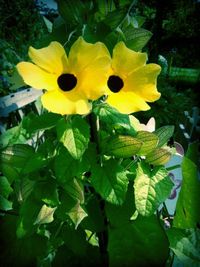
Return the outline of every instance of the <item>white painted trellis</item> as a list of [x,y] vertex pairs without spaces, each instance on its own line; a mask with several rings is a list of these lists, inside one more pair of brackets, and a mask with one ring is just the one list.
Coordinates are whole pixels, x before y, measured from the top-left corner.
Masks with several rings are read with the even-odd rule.
[[[40,112],[39,108],[35,103],[35,101],[44,93],[40,90],[37,90],[33,88],[28,88],[8,95],[0,98],[0,119],[1,117],[0,126],[0,132],[2,133],[4,132],[8,129],[15,126],[14,124],[19,124],[25,114],[25,108],[29,107],[39,114]],[[14,121],[11,120],[13,119]]]

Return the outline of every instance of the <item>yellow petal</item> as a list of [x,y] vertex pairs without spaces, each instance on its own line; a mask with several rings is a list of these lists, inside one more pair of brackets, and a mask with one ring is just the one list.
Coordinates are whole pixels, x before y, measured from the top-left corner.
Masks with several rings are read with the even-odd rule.
[[159,99],[161,94],[158,92],[156,87],[157,83],[157,77],[161,71],[161,67],[159,65],[155,64],[148,64],[144,66],[131,73],[127,79],[126,80],[126,84],[124,90],[131,91],[138,95],[146,101],[151,102],[155,101]]
[[150,109],[149,105],[139,96],[132,92],[125,92],[121,91],[118,93],[114,93],[108,96],[107,100],[106,101],[107,103],[115,108],[120,112],[126,114],[128,114],[139,111],[144,111]]
[[29,62],[21,62],[16,66],[19,73],[22,77],[25,83],[30,86],[34,87],[35,89],[39,89],[54,90],[58,88],[57,81],[57,76],[54,74],[50,74],[46,72],[37,66]]
[[63,93],[57,90],[56,91],[52,91],[46,92],[43,96],[42,94],[41,100],[44,107],[48,110],[54,113],[63,114],[61,115],[70,114],[88,114],[90,111],[92,107],[90,103],[88,103],[87,99],[78,98],[75,94],[73,94]]
[[132,50],[127,48],[125,44],[123,42],[119,42],[114,48],[113,51],[112,64],[112,68],[115,74],[119,75],[120,76],[125,77],[131,72],[145,65],[147,58],[147,54],[145,53],[136,52]]
[[32,47],[29,48],[29,56],[34,63],[45,70],[51,73],[55,73],[60,74],[65,71],[68,67],[68,60],[65,51],[63,47],[60,43],[54,41],[50,43],[50,45],[44,48],[38,49],[36,49]]
[[99,42],[92,44],[85,42],[81,36],[72,46],[69,53],[69,65],[70,73],[74,73],[78,80],[78,91],[84,93],[85,97],[91,100],[95,100],[102,96],[106,91],[107,87],[106,87],[108,72],[110,68],[111,62],[111,58],[109,53],[106,47],[103,43]]
[[72,46],[69,53],[69,61],[70,71],[73,72],[78,73],[82,72],[85,68],[89,66],[98,60],[100,62],[101,62],[101,58],[107,58],[107,60],[105,60],[101,63],[101,68],[104,67],[105,63],[107,64],[107,61],[110,62],[110,55],[106,47],[103,43],[99,42],[98,42],[94,44],[88,43],[81,37],[78,38],[78,39]]
[[95,100],[97,99],[106,93],[107,87],[108,71],[110,67],[110,59],[107,57],[102,57],[97,59],[92,63],[79,74],[79,90],[83,92],[86,97],[91,100]]

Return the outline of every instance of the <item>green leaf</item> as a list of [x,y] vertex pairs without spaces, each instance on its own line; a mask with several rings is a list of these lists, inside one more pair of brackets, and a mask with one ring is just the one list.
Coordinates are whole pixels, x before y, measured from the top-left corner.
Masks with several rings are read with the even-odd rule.
[[63,146],[59,149],[59,150],[54,162],[54,167],[56,178],[61,184],[65,183],[73,178],[73,177],[82,178],[83,173],[89,170],[90,166],[95,159],[95,154],[93,150],[89,145],[89,147],[85,152],[81,160],[75,160],[69,153],[67,149]]
[[59,139],[67,149],[71,155],[74,159],[80,159],[84,153],[88,146],[89,139],[90,135],[89,130],[89,126],[83,118],[79,117],[75,117],[70,121],[66,121],[63,119],[58,123],[57,128],[57,134]]
[[[150,216],[152,217],[144,218],[139,217],[132,222],[126,223],[119,227],[109,229],[109,239],[108,243],[109,261],[109,267],[117,267],[124,266],[122,267],[139,266],[164,266],[168,256],[168,241],[166,235],[161,227],[159,222],[155,216]],[[155,252],[160,252],[158,253],[155,256]]]
[[15,144],[22,144],[26,143],[27,139],[25,137],[25,131],[26,130],[22,129],[21,123],[20,125],[6,130],[5,132],[1,134],[0,139],[0,147],[2,148]]
[[28,161],[24,164],[23,170],[22,168],[21,172],[23,174],[28,174],[34,171],[36,171],[43,168],[47,163],[48,161],[48,159],[47,159],[40,153],[35,152],[33,156],[26,160]]
[[69,153],[67,149],[63,146],[58,150],[58,153],[56,157],[55,156],[54,167],[55,173],[57,180],[61,183],[65,183],[69,180],[71,180],[75,175],[76,177],[77,169],[78,165],[79,167],[79,161],[75,160]]
[[172,137],[174,132],[174,126],[170,125],[168,126],[164,126],[158,129],[154,132],[158,137],[159,138],[159,142],[157,146],[157,147],[161,147],[169,141],[170,137]]
[[105,16],[110,12],[114,10],[115,10],[115,5],[113,0],[99,0],[97,1],[98,5],[98,8],[100,12],[103,16]]
[[164,202],[169,195],[173,187],[173,184],[168,175],[168,172],[162,167],[155,168],[152,172],[147,166],[144,166],[138,165],[137,174],[134,185],[135,193],[135,203],[137,211],[143,216],[149,216],[153,214],[162,202]]
[[127,46],[127,47],[135,51],[140,51],[147,43],[150,39],[152,35],[152,33],[144,29],[140,28],[134,28],[131,26],[124,30],[125,41]]
[[44,16],[42,16],[43,19],[49,33],[53,32],[52,31],[53,23],[48,19]]
[[105,18],[102,22],[109,26],[112,29],[110,30],[115,30],[120,24],[126,15],[127,14],[127,10],[124,8],[119,9],[119,8],[113,11],[108,13]]
[[57,0],[58,7],[59,13],[65,21],[67,23],[75,24],[80,23],[82,24],[82,17],[84,8],[84,4],[82,1],[78,0],[77,0],[73,2],[66,0]]
[[88,215],[82,222],[81,226],[82,224],[83,229],[87,229],[91,231],[92,232],[99,232],[103,231],[105,227],[104,222],[104,217],[102,213],[102,211],[100,207],[100,198],[99,200],[97,196],[94,195],[90,197],[86,204],[85,208]]
[[[60,190],[60,203],[61,203],[56,211],[56,217],[57,217],[63,221],[70,221],[70,223],[73,222],[75,226],[76,229],[78,226],[87,215],[86,211],[84,210],[80,204],[80,199],[81,199],[83,203],[84,198],[83,191],[79,192],[75,192],[76,189],[72,190],[73,189],[69,188],[68,191]],[[68,219],[70,218],[71,220]]]
[[91,182],[95,189],[102,197],[104,199],[107,201],[116,205],[120,205],[124,202],[128,185],[128,182],[127,173],[120,165],[119,166],[117,161],[113,160],[106,161],[103,167],[97,166],[99,165],[93,166],[92,173]]
[[26,237],[19,239],[16,235],[16,227],[18,216],[2,216],[1,219],[1,256],[0,254],[1,265],[6,266],[13,266],[17,267],[28,266],[37,266],[39,258],[45,257],[47,250],[47,238],[36,234]]
[[31,234],[35,231],[36,227],[36,225],[34,225],[35,220],[36,221],[38,214],[41,209],[41,202],[37,201],[33,196],[31,193],[23,203],[22,201],[22,204],[20,208],[20,216],[18,220],[17,231],[17,237],[20,238]]
[[138,139],[131,136],[115,135],[115,136],[105,139],[102,145],[102,152],[103,154],[115,156],[117,158],[126,158],[131,157],[136,154],[140,149],[142,145],[142,142],[138,140]]
[[12,208],[13,203],[5,198],[5,197],[0,194],[0,209],[3,210],[8,211],[6,210],[11,210]]
[[8,198],[8,197],[13,190],[8,181],[6,177],[2,176],[0,176],[0,193],[3,197]]
[[16,68],[15,67],[13,74],[12,72],[12,76],[10,77],[8,76],[7,78],[9,82],[10,83],[12,84],[10,88],[8,89],[13,90],[15,90],[21,88],[19,87],[27,86],[22,78],[22,77],[18,72]]
[[79,227],[77,230],[72,226],[65,224],[62,229],[61,234],[67,246],[75,255],[76,256],[80,256],[84,257],[87,254],[86,251],[87,246],[86,237],[84,230]]
[[1,151],[0,158],[1,162],[5,164],[8,164],[14,167],[21,168],[23,168],[29,158],[31,158],[34,154],[34,150],[31,146],[24,144],[15,144],[13,145],[8,147]]
[[37,115],[33,113],[27,114],[29,115],[25,117],[22,122],[22,127],[30,134],[32,134],[38,131],[43,130],[51,129],[51,128],[55,127],[58,122],[62,117],[61,115],[48,112],[50,113],[44,113],[40,115]]
[[59,204],[58,191],[57,186],[55,181],[49,179],[44,181],[39,181],[35,184],[34,189],[34,194],[36,199],[41,200],[46,204],[52,207],[54,207],[58,205]]
[[180,228],[195,228],[198,222],[199,224],[200,222],[200,214],[199,210],[200,196],[200,182],[198,178],[198,170],[197,165],[188,157],[191,157],[194,161],[192,154],[192,150],[195,151],[196,149],[196,143],[195,143],[191,145],[190,144],[188,151],[189,151],[183,159],[182,164],[182,178],[183,176],[182,182],[181,191],[180,191],[176,207],[176,212],[173,223],[173,226]]
[[50,223],[54,220],[53,216],[55,211],[57,207],[52,208],[47,206],[44,204],[41,209],[34,223],[35,224],[39,224]]
[[69,216],[75,225],[75,229],[77,229],[78,226],[84,218],[88,216],[84,209],[81,206],[79,202],[76,203],[76,204],[68,213]]
[[132,215],[134,214],[135,210],[135,204],[133,187],[133,183],[131,182],[129,182],[128,188],[125,199],[124,203],[120,206],[117,206],[113,204],[109,203],[106,202],[106,214],[111,226],[113,227],[117,227],[127,223],[129,222]]
[[68,183],[63,184],[63,187],[69,196],[73,198],[73,199],[79,201],[81,205],[82,204],[84,203],[84,192],[83,185],[81,181],[75,178],[73,180],[66,182]]
[[137,139],[142,142],[142,145],[138,153],[136,154],[142,155],[146,155],[152,151],[157,145],[159,140],[157,136],[155,134],[145,131],[139,131],[136,136]]
[[16,180],[20,178],[19,171],[15,168],[9,164],[1,163],[0,165],[0,169],[3,174],[8,180],[11,184],[14,180]]
[[[122,128],[129,129],[131,128],[130,123],[129,117],[128,115],[119,113],[117,110],[106,104],[101,104],[103,105],[97,105],[93,110],[96,115],[99,116],[100,122],[102,122],[106,124],[107,128],[113,131],[113,127],[115,129]],[[132,127],[133,131],[135,130]]]
[[71,197],[65,190],[61,188],[59,191],[59,197],[60,203],[57,208],[55,213],[56,217],[57,218],[62,221],[68,221],[69,219],[68,212],[77,204],[78,200]]
[[162,148],[157,148],[155,149],[148,154],[147,153],[145,161],[150,164],[157,166],[161,165],[165,165],[170,159],[171,158],[171,154],[170,151],[167,150]]
[[[25,201],[26,201],[27,197],[30,195],[34,188],[35,183],[36,182],[27,178],[31,178],[33,177],[28,177],[20,174],[20,180],[19,178],[16,182],[15,180],[15,191],[17,198],[17,200],[21,203]],[[36,175],[38,175],[37,173]]]
[[185,266],[196,267],[200,266],[200,252],[199,254],[200,248],[200,230],[198,229],[184,229],[172,228],[167,231],[167,235],[170,243],[170,247],[177,257],[184,265]]

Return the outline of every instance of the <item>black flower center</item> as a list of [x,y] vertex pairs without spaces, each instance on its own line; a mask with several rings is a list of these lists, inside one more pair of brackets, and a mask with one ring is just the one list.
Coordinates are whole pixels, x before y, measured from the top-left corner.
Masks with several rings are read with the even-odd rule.
[[111,75],[108,80],[107,83],[108,86],[111,91],[115,93],[119,92],[123,87],[124,85],[123,81],[119,76]]
[[76,86],[77,82],[77,78],[72,74],[65,73],[67,74],[63,74],[58,77],[57,82],[60,89],[64,91],[69,91],[71,90]]

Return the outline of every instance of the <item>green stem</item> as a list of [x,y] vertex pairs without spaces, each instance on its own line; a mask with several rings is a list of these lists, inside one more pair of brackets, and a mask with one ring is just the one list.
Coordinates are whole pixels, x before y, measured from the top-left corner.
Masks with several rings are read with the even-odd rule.
[[163,204],[164,209],[167,214],[167,217],[170,218],[170,214],[169,213],[166,205],[164,201],[162,204]]
[[[107,220],[105,212],[105,202],[101,197],[100,195],[96,193],[98,200],[99,198],[99,203],[100,209],[104,218],[104,230],[101,232],[97,233],[97,235],[99,242],[99,248],[101,256],[101,262],[103,267],[108,267],[108,254],[107,250],[108,242],[108,237]],[[97,155],[100,155],[99,139],[98,137],[99,123],[98,119],[95,114],[91,113],[89,116],[90,129],[91,135],[91,141],[95,143],[96,145],[96,149]]]
[[179,164],[175,165],[174,165],[165,169],[168,171],[170,171],[181,167],[181,165]]

